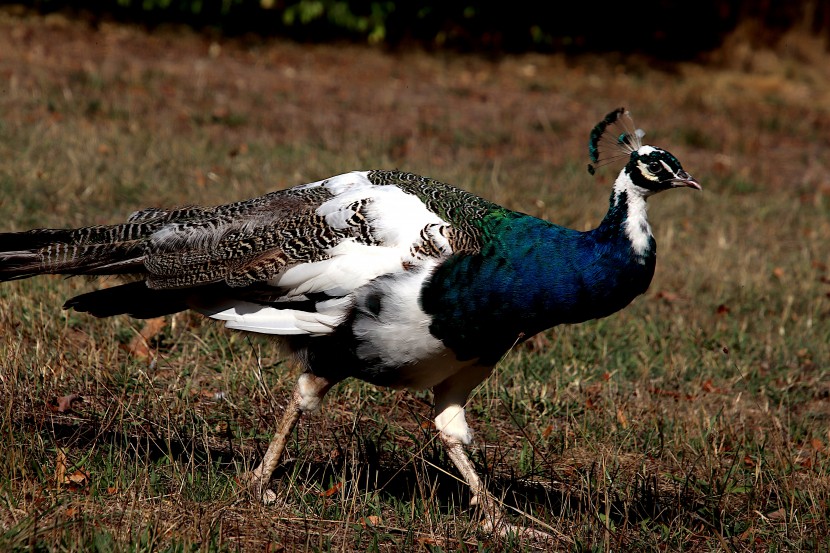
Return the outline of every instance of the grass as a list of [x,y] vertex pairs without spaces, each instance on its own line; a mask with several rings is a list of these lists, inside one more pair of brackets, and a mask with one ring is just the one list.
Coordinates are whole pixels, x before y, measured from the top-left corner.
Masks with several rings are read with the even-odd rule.
[[[584,230],[598,223],[608,203],[610,170],[593,179],[585,172],[587,134],[594,121],[619,104],[629,106],[651,142],[669,148],[704,186],[703,194],[673,192],[653,199],[650,213],[660,251],[657,274],[649,292],[615,317],[545,332],[509,354],[472,400],[468,411],[477,436],[473,460],[519,523],[553,528],[556,549],[575,551],[820,551],[830,549],[830,313],[830,168],[825,148],[830,138],[830,61],[813,39],[793,33],[780,48],[756,51],[732,43],[705,63],[677,65],[671,72],[650,69],[647,60],[521,56],[490,61],[474,57],[381,52],[354,47],[302,46],[278,42],[211,44],[203,37],[170,31],[149,35],[130,27],[104,25],[96,30],[55,17],[26,19],[0,14],[0,67],[5,83],[0,102],[0,229],[111,223],[144,206],[226,202],[357,168],[400,167],[451,182],[516,209]],[[303,419],[272,485],[279,501],[263,507],[240,490],[234,475],[258,462],[294,381],[277,346],[265,338],[235,334],[186,313],[169,319],[152,340],[148,359],[130,352],[143,323],[123,318],[99,320],[59,310],[64,299],[92,287],[83,280],[41,278],[0,287],[0,550],[131,551],[255,550],[466,551],[536,550],[539,544],[502,542],[476,533],[477,515],[430,428],[430,396],[345,382],[333,390],[322,413]],[[67,409],[59,403],[72,393],[82,396]]]

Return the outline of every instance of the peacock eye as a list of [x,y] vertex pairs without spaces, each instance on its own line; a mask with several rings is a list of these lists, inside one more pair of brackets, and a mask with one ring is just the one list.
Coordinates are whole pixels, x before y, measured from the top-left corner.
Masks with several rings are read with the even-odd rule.
[[648,170],[653,174],[660,172],[663,167],[661,163],[658,161],[651,161],[647,166]]

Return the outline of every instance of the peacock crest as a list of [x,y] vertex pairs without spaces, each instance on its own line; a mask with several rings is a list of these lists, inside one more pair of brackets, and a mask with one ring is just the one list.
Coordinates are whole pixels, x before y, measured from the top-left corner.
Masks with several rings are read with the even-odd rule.
[[642,147],[642,139],[645,134],[644,130],[635,127],[630,113],[623,106],[606,115],[591,131],[589,142],[589,156],[591,161],[588,165],[588,171],[591,175],[595,174],[597,168],[613,163],[622,158],[628,158],[630,154]]

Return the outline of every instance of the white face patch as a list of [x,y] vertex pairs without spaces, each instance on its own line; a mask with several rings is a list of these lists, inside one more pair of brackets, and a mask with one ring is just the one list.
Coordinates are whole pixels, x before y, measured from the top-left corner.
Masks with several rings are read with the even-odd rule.
[[[635,185],[626,172],[622,171],[615,182],[613,191],[617,202],[625,191],[627,210],[627,217],[623,225],[623,229],[632,246],[633,251],[641,263],[645,262],[644,257],[650,245],[653,234],[647,218],[647,207],[646,198],[655,192]],[[641,150],[652,147],[644,146]]]

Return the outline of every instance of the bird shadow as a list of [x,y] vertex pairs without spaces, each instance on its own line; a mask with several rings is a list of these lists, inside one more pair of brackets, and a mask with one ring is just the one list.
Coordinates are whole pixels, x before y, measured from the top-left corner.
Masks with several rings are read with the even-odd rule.
[[[389,448],[382,433],[366,434],[354,433],[347,438],[336,436],[336,447],[326,459],[307,453],[286,459],[275,471],[269,486],[279,489],[281,481],[301,482],[304,489],[318,490],[319,495],[325,495],[333,482],[340,482],[342,487],[359,486],[361,493],[378,493],[404,503],[426,497],[436,502],[442,512],[451,513],[460,506],[470,506],[472,497],[469,487],[460,479],[437,440],[418,441],[413,448]],[[641,482],[631,496],[610,498],[547,472],[544,479],[531,477],[498,467],[481,450],[473,458],[478,472],[484,479],[489,490],[510,512],[543,514],[546,519],[575,518],[577,513],[601,513],[615,522],[636,523],[643,520],[672,520],[680,510],[693,510],[686,497],[668,497],[658,492],[656,483]],[[117,428],[103,427],[92,420],[61,416],[59,420],[49,420],[49,431],[60,448],[87,450],[94,446],[109,444],[128,456],[154,463],[164,458],[197,466],[211,466],[233,479],[241,467],[254,467],[264,451],[260,446],[243,451],[229,438],[224,446],[208,446],[203,439],[179,433],[165,434],[149,424],[127,432]],[[21,422],[29,428],[39,426],[42,433],[44,420],[30,419]],[[581,480],[590,479],[594,471],[601,478],[600,468],[586,467],[590,474],[583,474]]]

